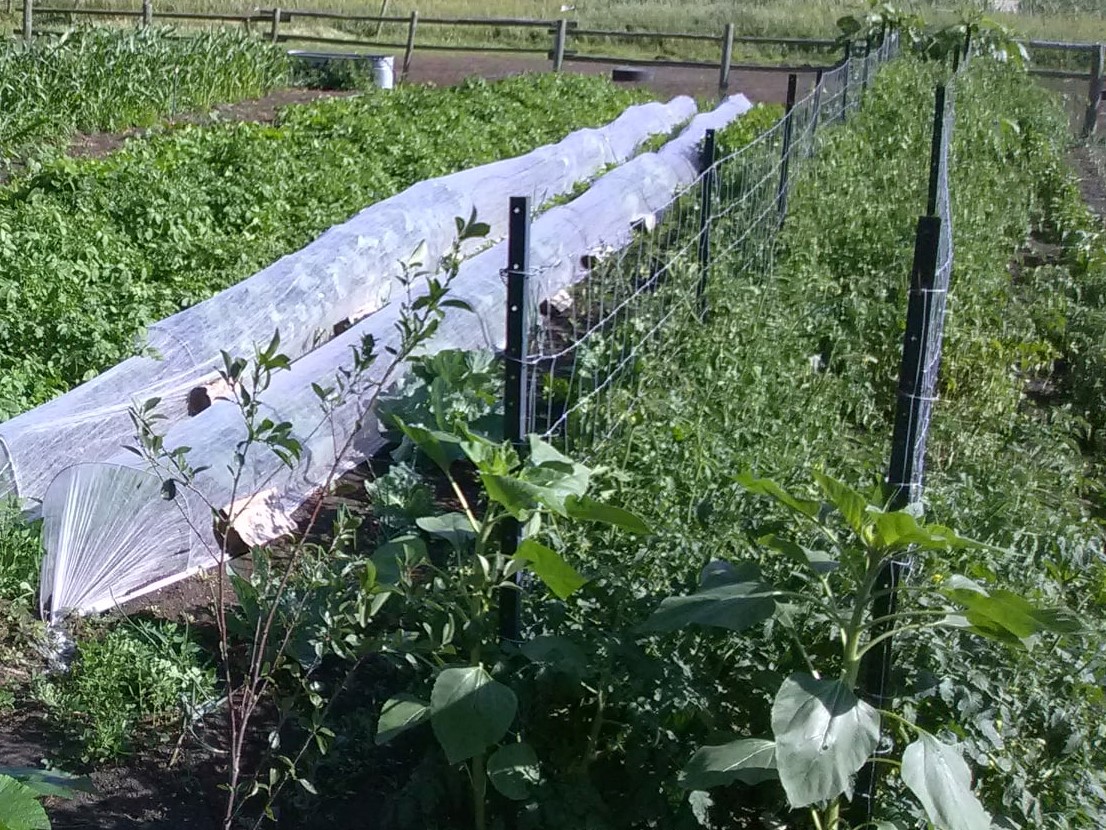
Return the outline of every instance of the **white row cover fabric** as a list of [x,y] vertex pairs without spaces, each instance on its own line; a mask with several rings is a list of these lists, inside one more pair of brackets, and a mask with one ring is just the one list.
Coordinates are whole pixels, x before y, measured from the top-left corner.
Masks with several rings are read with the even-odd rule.
[[[43,504],[46,549],[40,600],[44,616],[56,623],[69,612],[101,610],[218,563],[220,557],[211,519],[211,508],[227,509],[233,503],[250,507],[234,526],[243,540],[258,543],[289,531],[291,512],[325,487],[331,476],[349,470],[384,445],[374,416],[363,417],[364,401],[355,398],[324,416],[312,384],[331,385],[338,371],[353,369],[352,353],[366,335],[374,336],[381,358],[368,375],[378,382],[386,364],[385,348],[397,345],[400,302],[394,302],[296,361],[290,371],[277,374],[264,397],[268,418],[290,422],[304,450],[300,464],[290,471],[265,447],[251,448],[236,488],[227,466],[246,432],[235,404],[220,399],[200,415],[179,422],[164,435],[166,448],[191,447],[190,464],[210,467],[197,478],[195,491],[180,487],[173,499],[162,498],[159,479],[136,456],[122,452],[105,463],[80,465],[65,471],[47,490]],[[531,228],[532,269],[543,274],[538,290],[549,295],[587,275],[582,259],[625,246],[633,236],[633,224],[664,209],[676,192],[697,179],[699,147],[707,128],[720,128],[750,109],[745,96],[733,96],[712,113],[695,117],[680,135],[656,153],[644,154],[602,177],[572,203],[549,210]],[[429,348],[430,352],[446,348],[501,347],[505,332],[505,242],[470,258],[461,267],[450,296],[467,301],[477,315],[450,308]],[[516,192],[508,181],[494,193],[504,206]],[[336,459],[336,447],[349,449]],[[359,421],[366,426],[354,434]]]
[[451,247],[456,235],[454,219],[476,210],[480,221],[490,224],[493,239],[507,233],[506,192],[531,194],[537,204],[565,193],[610,165],[626,161],[651,136],[669,133],[696,113],[696,103],[689,97],[679,97],[666,104],[654,102],[631,107],[605,127],[575,131],[563,140],[520,156],[419,183],[394,197],[368,207],[346,223],[336,226],[305,247],[211,298],[151,326],[147,338],[150,356],[132,357],[60,397],[0,425],[0,492],[16,493],[28,507],[40,500],[52,479],[71,463],[104,461],[133,437],[128,408],[156,396],[162,398],[161,412],[173,423],[188,418],[190,397],[215,380],[214,372],[221,366],[220,349],[236,355],[251,354],[256,343],[266,343],[279,328],[283,352],[294,360],[333,336],[335,327],[379,309],[386,303],[401,272],[399,265],[424,241],[431,261],[437,261]]

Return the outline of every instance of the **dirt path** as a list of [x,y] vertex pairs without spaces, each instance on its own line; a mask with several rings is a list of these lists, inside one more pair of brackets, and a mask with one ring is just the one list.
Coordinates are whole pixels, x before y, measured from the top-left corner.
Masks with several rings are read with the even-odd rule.
[[[544,57],[490,54],[433,54],[416,54],[411,67],[410,80],[419,83],[429,82],[441,85],[456,84],[468,76],[477,75],[492,80],[523,72],[542,72],[550,70],[550,61]],[[709,99],[717,97],[719,76],[717,69],[672,68],[655,68],[654,79],[642,85],[663,98],[683,94]],[[783,103],[786,97],[787,75],[779,72],[743,71],[731,73],[729,90],[730,94],[742,93],[755,102]],[[612,66],[586,63],[575,63],[570,60],[565,63],[565,71],[609,76]],[[801,77],[800,91],[812,82],[813,72]]]
[[[432,54],[419,54],[412,64],[410,80],[415,83],[430,83],[442,86],[457,84],[466,78],[475,75],[494,80],[521,73],[550,71],[550,62],[543,57],[490,54]],[[282,107],[328,98],[350,96],[354,92],[300,88],[288,88],[274,91],[265,97],[217,106],[206,112],[184,114],[168,119],[167,124],[202,124],[217,121],[245,121],[268,123],[275,121]],[[640,85],[663,99],[683,94],[709,100],[718,97],[718,72],[712,69],[672,68],[656,68],[652,79]],[[786,98],[787,77],[784,73],[743,71],[731,74],[729,92],[745,94],[751,101],[782,103]],[[70,141],[69,155],[76,158],[101,158],[121,148],[128,138],[142,135],[147,130],[136,128],[123,131],[79,134]],[[609,75],[612,66],[569,62],[565,65],[566,71],[592,75]],[[801,76],[800,91],[811,84],[813,74]]]

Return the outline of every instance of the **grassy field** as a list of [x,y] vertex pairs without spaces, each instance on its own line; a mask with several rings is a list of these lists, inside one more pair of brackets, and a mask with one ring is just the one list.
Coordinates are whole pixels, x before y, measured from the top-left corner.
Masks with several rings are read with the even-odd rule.
[[[280,8],[324,10],[355,14],[406,16],[416,9],[422,18],[447,17],[497,17],[553,19],[567,18],[580,28],[720,34],[726,23],[733,23],[738,36],[833,38],[839,33],[835,22],[844,15],[862,13],[868,4],[835,0],[708,0],[699,4],[674,0],[580,0],[563,4],[557,0],[371,0],[368,4],[342,0],[288,0]],[[1106,41],[1106,16],[1097,11],[1099,0],[1035,0],[1023,3],[1021,14],[989,13],[989,18],[1030,39]],[[494,29],[437,25],[423,22],[418,31],[419,44],[527,47],[542,51],[552,47],[552,34],[541,28]],[[629,42],[610,38],[570,38],[569,50],[625,56],[718,60],[721,48],[714,44],[659,39]],[[343,23],[292,19],[281,31],[309,36],[366,37],[392,44],[404,44],[407,24]],[[242,0],[155,0],[155,11],[254,11],[257,7]],[[735,60],[779,60],[786,57],[815,60],[826,55],[824,50],[799,50],[738,44]],[[944,3],[916,2],[904,4],[938,26],[957,21],[962,11]],[[84,7],[140,9],[142,0],[89,0]]]

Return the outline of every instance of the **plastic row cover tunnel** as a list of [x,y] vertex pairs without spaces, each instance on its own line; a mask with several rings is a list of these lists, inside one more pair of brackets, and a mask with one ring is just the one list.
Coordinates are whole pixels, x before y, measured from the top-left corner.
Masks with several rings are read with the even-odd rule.
[[283,352],[293,360],[333,336],[336,329],[385,305],[400,272],[399,265],[423,241],[434,262],[447,251],[455,237],[454,217],[468,217],[474,208],[496,238],[506,232],[507,210],[501,194],[509,190],[532,194],[537,204],[567,192],[579,181],[589,179],[609,165],[626,161],[650,136],[669,133],[696,113],[694,100],[682,96],[666,104],[650,103],[632,107],[603,128],[578,130],[561,141],[520,156],[419,183],[392,198],[370,206],[344,224],[332,228],[302,250],[288,256],[216,296],[151,326],[147,338],[149,356],[132,357],[53,401],[0,424],[0,491],[15,492],[28,507],[40,500],[53,477],[75,461],[105,461],[133,437],[128,411],[133,402],[161,397],[161,411],[172,424],[208,406],[221,350],[242,355],[280,329]]
[[[289,371],[276,374],[264,398],[270,419],[290,422],[303,448],[301,461],[290,471],[266,448],[251,448],[237,486],[226,465],[246,433],[236,405],[219,400],[199,416],[179,422],[164,435],[165,447],[191,446],[190,463],[209,468],[195,479],[194,488],[180,488],[172,500],[163,499],[159,480],[136,456],[123,452],[106,462],[69,467],[50,485],[43,504],[45,555],[40,599],[44,614],[54,623],[69,612],[99,610],[218,563],[220,549],[211,524],[211,504],[226,509],[234,502],[235,529],[246,541],[259,542],[290,530],[291,512],[325,485],[331,475],[350,469],[384,445],[373,418],[363,418],[363,401],[355,397],[324,415],[312,384],[330,384],[339,371],[352,369],[353,353],[366,335],[374,337],[378,353],[397,345],[401,303],[392,303],[295,362]],[[706,129],[722,127],[750,109],[745,96],[733,96],[713,112],[696,117],[680,135],[657,152],[641,155],[602,177],[573,202],[550,210],[535,221],[531,230],[532,269],[542,271],[545,291],[554,292],[587,275],[581,258],[627,245],[635,224],[665,208],[676,192],[699,177],[699,147]],[[504,336],[506,244],[501,242],[463,263],[450,295],[468,302],[477,315],[450,309],[428,348],[499,348]],[[494,194],[505,206],[515,191],[513,181]],[[383,363],[370,369],[370,378],[380,380]],[[349,450],[337,458],[335,447]],[[357,423],[367,424],[355,435]]]

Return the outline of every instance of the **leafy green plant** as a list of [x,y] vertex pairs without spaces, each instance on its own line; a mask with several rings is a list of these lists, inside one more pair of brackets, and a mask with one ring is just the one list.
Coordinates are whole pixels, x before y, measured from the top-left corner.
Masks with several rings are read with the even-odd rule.
[[29,603],[37,587],[39,566],[42,558],[42,551],[39,522],[30,523],[25,520],[19,507],[13,500],[9,499],[0,504],[0,600],[6,600],[18,605]]
[[95,629],[77,641],[77,662],[66,675],[42,679],[35,691],[40,701],[47,706],[50,719],[73,745],[73,755],[86,765],[120,758],[148,739],[165,740],[173,729],[184,730],[213,697],[215,674],[186,628],[170,623],[156,623],[135,618],[108,630]]
[[[539,756],[523,735],[509,736],[519,710],[519,698],[498,668],[509,653],[500,639],[497,613],[502,607],[505,595],[519,592],[517,574],[528,571],[561,601],[568,599],[587,582],[557,550],[537,540],[545,524],[555,518],[607,523],[640,534],[649,530],[635,515],[588,497],[591,471],[532,435],[523,458],[512,445],[493,442],[465,430],[448,433],[396,421],[403,434],[440,470],[456,498],[461,511],[417,519],[418,528],[433,540],[444,540],[451,552],[443,564],[434,563],[421,536],[408,534],[390,540],[373,556],[381,573],[387,573],[402,587],[413,610],[420,615],[430,612],[416,640],[399,639],[393,648],[431,663],[428,700],[406,695],[390,699],[381,710],[376,741],[383,744],[418,724],[428,723],[450,766],[465,765],[471,785],[473,825],[478,830],[488,827],[487,802],[489,784],[506,799],[525,801],[542,778]],[[471,464],[487,503],[481,516],[453,471],[459,456]],[[521,525],[526,534],[513,553],[504,553],[504,534],[517,534]]]
[[[843,483],[824,475],[815,475],[824,501],[796,497],[769,480],[741,474],[737,481],[752,493],[769,497],[803,523],[797,532],[764,534],[756,543],[783,557],[794,569],[787,588],[770,586],[754,563],[715,561],[704,571],[698,592],[665,599],[644,624],[648,631],[669,632],[695,625],[740,632],[774,618],[790,633],[806,667],[786,678],[775,695],[771,713],[771,739],[747,738],[698,750],[683,772],[683,785],[690,789],[706,789],[739,781],[750,784],[778,778],[792,809],[808,808],[814,826],[826,830],[844,827],[840,799],[853,797],[854,776],[877,755],[883,721],[891,720],[897,735],[916,736],[895,762],[880,752],[877,760],[897,766],[902,781],[922,805],[930,822],[939,830],[989,830],[992,820],[971,790],[971,774],[957,749],[898,713],[862,701],[859,675],[865,656],[897,630],[961,629],[1015,646],[1029,647],[1047,633],[1070,634],[1081,630],[1078,620],[1064,609],[1039,607],[1007,589],[988,588],[964,576],[952,575],[939,586],[907,582],[897,589],[911,598],[906,608],[883,616],[872,616],[872,601],[880,592],[880,577],[893,560],[913,552],[941,551],[974,546],[947,528],[922,523],[909,511],[886,511]],[[826,630],[825,639],[836,642],[838,652],[818,661],[803,632],[812,625]]]

